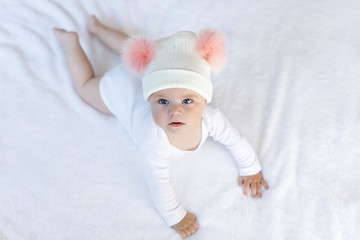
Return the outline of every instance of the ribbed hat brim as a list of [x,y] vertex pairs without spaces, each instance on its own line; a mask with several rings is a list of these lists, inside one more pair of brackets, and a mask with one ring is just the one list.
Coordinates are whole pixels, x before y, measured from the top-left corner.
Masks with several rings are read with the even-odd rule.
[[165,89],[172,88],[184,88],[189,89],[196,92],[205,98],[207,102],[211,102],[212,97],[213,87],[209,79],[196,72],[187,70],[179,69],[166,69],[164,70],[157,71],[147,74],[143,79],[143,91],[144,99],[147,101],[151,94],[158,91]]

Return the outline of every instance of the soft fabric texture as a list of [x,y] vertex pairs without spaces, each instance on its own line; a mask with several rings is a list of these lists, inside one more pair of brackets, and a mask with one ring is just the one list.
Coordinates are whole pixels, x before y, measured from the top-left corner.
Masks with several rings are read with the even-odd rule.
[[[0,239],[13,240],[86,240],[90,239],[181,240],[180,236],[165,224],[154,209],[146,183],[142,175],[141,154],[129,135],[116,118],[99,113],[82,101],[75,91],[65,64],[64,52],[51,31],[54,26],[79,32],[81,43],[98,76],[122,62],[120,58],[89,33],[86,27],[90,14],[94,14],[105,24],[133,35],[140,33],[159,38],[184,30],[197,33],[206,28],[218,29],[227,36],[228,61],[223,70],[212,78],[214,89],[212,104],[220,109],[251,143],[259,156],[263,174],[270,186],[261,199],[253,199],[242,194],[243,188],[238,186],[236,165],[228,150],[209,138],[197,152],[170,165],[172,186],[182,205],[196,214],[201,228],[189,240],[269,239],[316,240],[358,239],[359,235],[360,217],[359,161],[360,157],[360,27],[360,2],[356,0],[298,1],[279,0],[187,1],[39,0],[35,1],[1,0],[0,30]],[[125,71],[122,77],[138,81],[137,77]]]
[[257,155],[254,150],[245,138],[241,136],[236,128],[232,126],[223,114],[217,109],[208,104],[203,114],[201,130],[201,140],[198,147],[192,151],[182,151],[171,145],[169,140],[164,130],[157,126],[152,117],[149,103],[140,96],[141,88],[140,84],[130,79],[120,79],[124,75],[123,66],[120,65],[107,72],[100,82],[100,93],[103,100],[108,108],[125,127],[132,139],[142,152],[143,158],[140,163],[144,168],[142,175],[146,176],[147,184],[149,186],[154,204],[156,208],[168,226],[172,226],[180,222],[184,217],[187,211],[178,200],[170,181],[170,164],[179,161],[183,158],[200,151],[201,147],[209,136],[229,149],[235,162],[236,160],[239,175],[244,176],[252,175],[261,171],[261,167]]
[[122,51],[119,53],[123,55],[123,59],[126,66],[135,73],[141,75],[147,68],[153,59],[156,52],[156,48],[155,43],[150,39],[143,36],[137,38],[131,37],[123,43]]
[[200,32],[197,38],[196,49],[200,52],[203,57],[210,65],[212,70],[217,73],[223,68],[226,62],[227,57],[227,53],[225,47],[225,42],[226,38],[224,34],[218,31],[205,29]]
[[[142,80],[143,84],[143,91],[144,99],[148,100],[149,96],[158,91],[169,88],[185,88],[196,92],[204,97],[209,102],[211,102],[213,89],[210,77],[210,65],[208,61],[210,58],[211,52],[210,50],[203,56],[200,49],[198,47],[198,37],[195,33],[187,31],[183,31],[174,34],[168,37],[162,38],[156,41],[156,53],[149,65]],[[127,51],[125,46],[125,55],[128,55]],[[202,45],[209,45],[207,42]]]

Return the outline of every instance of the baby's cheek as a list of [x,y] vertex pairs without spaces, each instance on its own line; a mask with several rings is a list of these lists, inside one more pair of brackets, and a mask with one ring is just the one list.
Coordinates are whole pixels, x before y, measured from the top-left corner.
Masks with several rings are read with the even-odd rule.
[[204,110],[205,110],[205,108],[197,106],[196,108],[192,109],[191,108],[191,113],[190,115],[192,116],[193,120],[197,121],[201,119],[202,119],[202,115]]
[[159,126],[161,127],[165,124],[163,123],[166,122],[166,118],[164,118],[163,114],[161,112],[157,111],[153,112],[152,113],[154,122]]
[[158,118],[154,118],[154,121],[158,126],[163,127],[163,125],[164,125],[162,120]]

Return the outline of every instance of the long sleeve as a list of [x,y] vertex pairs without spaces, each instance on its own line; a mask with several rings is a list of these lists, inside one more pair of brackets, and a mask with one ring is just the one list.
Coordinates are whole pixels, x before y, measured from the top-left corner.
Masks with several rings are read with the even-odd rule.
[[171,226],[181,221],[186,214],[186,211],[181,206],[176,197],[173,189],[170,184],[169,159],[166,153],[166,143],[161,144],[162,139],[157,127],[151,116],[151,111],[148,103],[144,101],[142,97],[141,82],[133,79],[123,79],[124,73],[123,66],[119,65],[114,68],[105,74],[100,83],[100,90],[101,96],[104,102],[109,109],[117,118],[127,130],[134,141],[144,153],[146,159],[145,163],[147,164],[145,172],[154,205],[166,223]]
[[261,166],[258,159],[257,155],[253,148],[250,144],[245,138],[241,136],[239,132],[226,118],[218,109],[208,106],[207,105],[207,109],[204,113],[204,117],[208,126],[209,134],[214,140],[226,146],[236,161],[238,166],[240,176],[246,176],[255,174],[261,171]]
[[185,216],[187,212],[181,206],[177,199],[174,191],[170,183],[170,179],[169,160],[167,157],[152,153],[147,155],[146,159],[149,164],[146,173],[148,182],[151,192],[152,199],[154,204],[156,208],[159,212],[168,226],[172,226],[176,224],[182,220]]

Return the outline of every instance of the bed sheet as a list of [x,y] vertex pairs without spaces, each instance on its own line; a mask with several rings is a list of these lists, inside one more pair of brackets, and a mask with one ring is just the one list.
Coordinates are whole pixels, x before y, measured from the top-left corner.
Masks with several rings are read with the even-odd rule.
[[[226,148],[209,139],[197,153],[171,163],[172,183],[179,199],[185,208],[196,214],[200,225],[199,231],[188,239],[220,240],[225,239],[355,239],[359,237],[360,216],[359,163],[360,155],[360,2],[356,0],[319,0],[287,1],[283,0],[183,1],[47,0],[1,0],[0,21],[0,240],[37,239],[180,239],[179,235],[165,224],[154,208],[143,175],[143,158],[127,133],[115,118],[101,114],[84,103],[77,95],[66,67],[63,50],[51,32],[54,26],[79,32],[81,44],[99,76],[121,62],[120,58],[88,32],[87,23],[90,15],[94,14],[105,24],[132,34],[145,34],[156,39],[183,30],[198,32],[206,28],[218,29],[227,35],[228,62],[223,71],[213,76],[214,92],[213,105],[221,109],[255,148],[263,167],[263,173],[270,186],[260,200],[244,196],[237,182],[236,165]],[[124,78],[138,78],[124,72]]]

